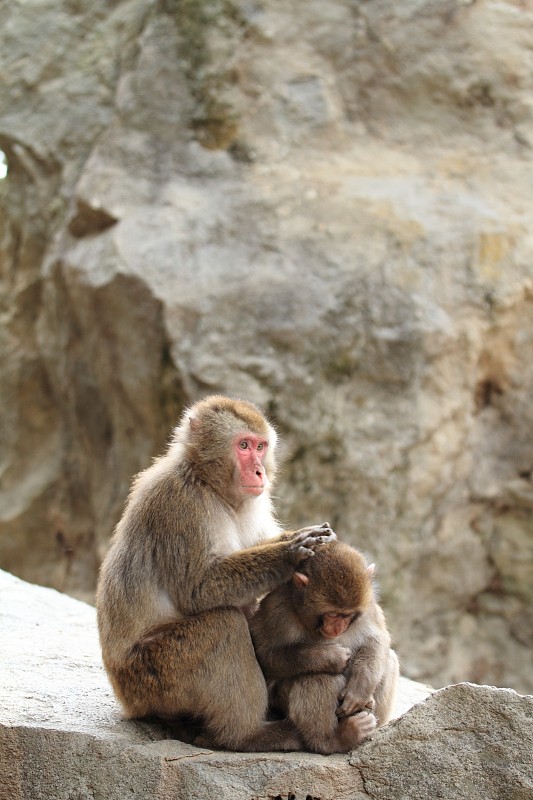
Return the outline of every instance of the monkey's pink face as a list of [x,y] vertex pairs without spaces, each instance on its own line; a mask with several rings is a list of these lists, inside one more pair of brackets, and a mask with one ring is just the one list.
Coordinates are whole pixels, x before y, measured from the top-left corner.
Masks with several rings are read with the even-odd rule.
[[320,630],[321,635],[327,639],[335,639],[344,633],[357,616],[357,612],[350,611],[345,613],[332,611],[331,612],[327,612],[323,615]]
[[267,452],[268,443],[266,439],[249,432],[236,436],[234,440],[234,451],[240,479],[240,487],[244,494],[254,496],[261,495],[267,484],[266,472],[263,462]]

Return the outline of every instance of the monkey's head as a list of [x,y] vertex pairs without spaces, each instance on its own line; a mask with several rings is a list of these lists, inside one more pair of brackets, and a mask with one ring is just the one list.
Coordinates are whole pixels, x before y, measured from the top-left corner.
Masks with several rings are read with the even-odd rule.
[[259,496],[269,488],[274,478],[275,466],[274,451],[277,437],[274,430],[257,407],[246,401],[232,399],[222,396],[211,396],[197,403],[185,413],[184,418],[176,434],[176,438],[185,444],[186,455],[195,475],[209,485],[232,505],[240,505],[244,500]]
[[326,547],[316,550],[314,557],[308,558],[293,576],[292,598],[295,611],[306,629],[319,634],[326,639],[334,639],[343,634],[353,622],[361,616],[374,602],[373,580],[374,564],[368,565],[362,554],[345,543],[333,542]]

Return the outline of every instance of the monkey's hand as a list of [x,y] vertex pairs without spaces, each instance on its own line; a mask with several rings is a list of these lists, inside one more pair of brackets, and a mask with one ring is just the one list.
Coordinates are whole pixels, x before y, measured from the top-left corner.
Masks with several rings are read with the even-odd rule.
[[330,540],[332,541],[336,538],[336,534],[334,534],[328,522],[326,522],[321,525],[312,525],[295,531],[289,530],[280,534],[279,539],[281,541],[295,541],[300,538],[305,534],[308,536],[322,536],[326,531],[332,534],[334,538]]
[[336,710],[337,716],[342,718],[353,715],[364,710],[373,712],[375,705],[375,701],[373,695],[363,695],[358,689],[357,685],[348,683],[345,689],[339,697],[339,704]]
[[321,645],[310,648],[309,663],[313,664],[313,672],[317,672],[331,674],[342,674],[346,668],[349,662],[351,654],[350,649],[338,643],[331,643],[333,644]]
[[306,560],[314,555],[314,550],[320,546],[335,541],[337,537],[333,530],[329,527],[329,523],[324,523],[319,526],[310,526],[299,530],[295,532],[289,541],[290,545],[289,552],[293,563],[297,565]]

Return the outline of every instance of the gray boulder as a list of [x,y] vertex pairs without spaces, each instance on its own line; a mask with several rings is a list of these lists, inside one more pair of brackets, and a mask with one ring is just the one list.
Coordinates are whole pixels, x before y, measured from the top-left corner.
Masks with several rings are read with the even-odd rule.
[[397,718],[349,755],[322,756],[306,753],[272,753],[246,754],[211,751],[170,739],[159,725],[123,720],[101,665],[93,607],[49,589],[32,586],[2,571],[0,578],[1,629],[0,672],[0,797],[4,800],[145,800],[149,797],[164,800],[210,800],[214,797],[230,800],[266,800],[345,799],[425,800],[429,797],[453,797],[468,800],[528,799],[533,791],[533,772],[531,763],[533,698],[520,696],[513,691],[462,683],[433,693],[429,688],[402,678],[396,712]]

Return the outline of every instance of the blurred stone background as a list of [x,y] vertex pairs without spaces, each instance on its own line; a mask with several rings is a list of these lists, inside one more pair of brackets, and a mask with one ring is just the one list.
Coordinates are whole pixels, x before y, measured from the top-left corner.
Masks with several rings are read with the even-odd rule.
[[284,466],[276,492],[280,517],[293,527],[324,520],[377,561],[384,605],[405,675],[437,686],[463,679],[533,691],[531,663],[533,632],[533,7],[522,0],[371,0],[23,0],[0,0],[0,149],[7,155],[8,175],[0,184],[0,568],[91,601],[100,560],[122,509],[132,476],[161,451],[184,405],[212,391],[245,397],[263,406],[283,436]]

